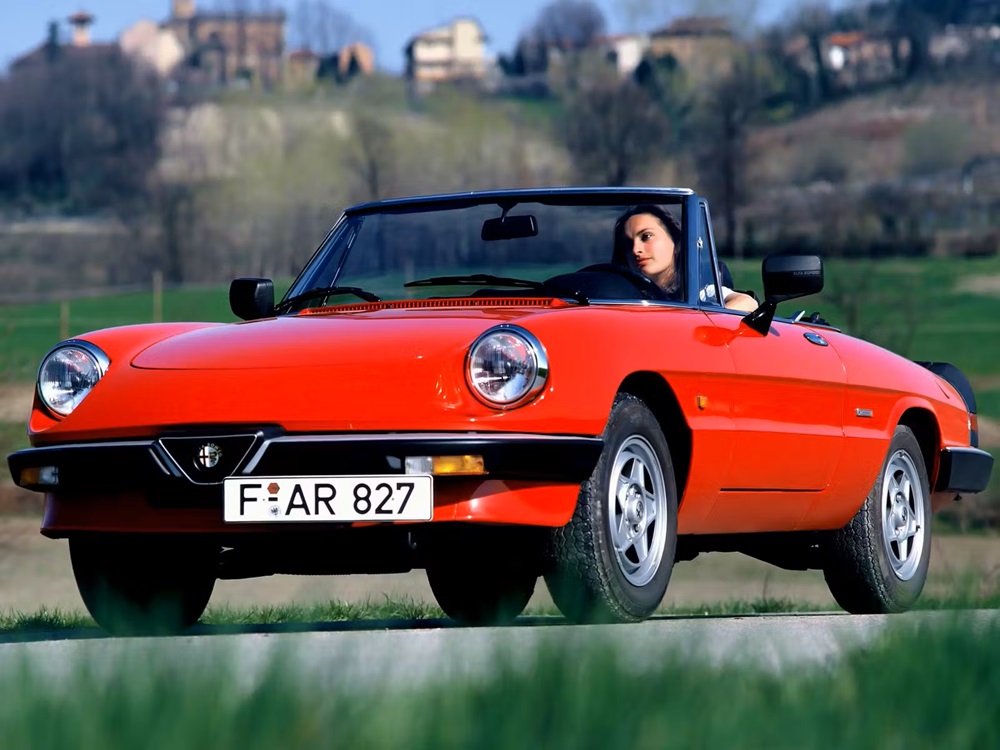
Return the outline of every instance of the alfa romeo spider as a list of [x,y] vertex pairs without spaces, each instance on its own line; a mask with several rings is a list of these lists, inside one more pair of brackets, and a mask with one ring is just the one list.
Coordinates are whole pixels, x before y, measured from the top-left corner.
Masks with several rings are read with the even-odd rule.
[[[933,514],[946,503],[987,487],[994,458],[978,447],[976,403],[968,379],[952,364],[911,361],[798,311],[778,315],[778,305],[822,291],[824,263],[819,255],[773,255],[761,262],[762,300],[752,313],[727,309],[720,292],[729,283],[715,249],[708,201],[686,189],[567,188],[478,192],[387,200],[346,209],[279,300],[269,279],[236,278],[228,290],[235,321],[147,324],[94,331],[57,344],[42,360],[28,429],[31,446],[7,458],[15,483],[45,495],[44,536],[67,539],[80,596],[97,622],[113,632],[185,629],[200,619],[217,580],[283,574],[372,574],[424,569],[442,611],[462,623],[504,622],[521,614],[541,578],[569,621],[639,621],[652,615],[663,599],[675,564],[712,551],[742,552],[786,569],[822,569],[834,599],[849,613],[906,611],[917,600],[929,571]],[[680,287],[670,294],[612,251],[615,220],[631,207],[649,204],[668,211],[679,224],[674,265]]]

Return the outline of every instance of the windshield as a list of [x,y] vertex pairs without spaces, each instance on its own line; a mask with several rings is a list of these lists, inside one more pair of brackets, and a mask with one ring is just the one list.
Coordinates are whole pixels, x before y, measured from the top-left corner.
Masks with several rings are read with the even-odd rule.
[[[361,302],[359,290],[385,301],[464,296],[490,296],[490,290],[498,290],[502,296],[573,296],[561,293],[557,283],[551,290],[538,285],[598,264],[609,265],[613,260],[615,221],[630,207],[626,205],[550,205],[527,201],[503,208],[495,203],[449,207],[410,206],[346,216],[291,287],[284,299],[307,295],[286,308],[286,312],[324,304],[354,304]],[[634,284],[622,282],[588,286],[588,301],[652,298]],[[661,206],[683,223],[682,203]],[[329,296],[312,291],[338,289]]]

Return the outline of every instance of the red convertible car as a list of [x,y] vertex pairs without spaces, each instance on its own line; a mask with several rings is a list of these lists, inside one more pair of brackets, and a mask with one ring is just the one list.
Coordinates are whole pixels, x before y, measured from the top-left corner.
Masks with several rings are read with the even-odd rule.
[[[8,456],[16,483],[45,494],[44,536],[67,539],[81,596],[97,622],[112,631],[186,628],[202,615],[217,579],[286,574],[393,573],[422,568],[444,613],[466,624],[511,620],[522,611],[542,576],[563,615],[573,621],[636,621],[650,616],[663,599],[674,564],[709,551],[738,551],[789,569],[822,569],[836,602],[853,613],[897,612],[914,605],[928,575],[933,514],[943,503],[986,489],[994,459],[978,447],[975,399],[967,379],[951,364],[910,361],[803,314],[776,315],[777,304],[821,291],[824,268],[816,255],[770,255],[762,264],[763,301],[751,313],[726,307],[730,284],[715,254],[708,202],[688,189],[568,188],[481,192],[390,200],[346,209],[280,302],[269,279],[236,279],[229,290],[232,310],[242,322],[150,324],[95,331],[58,344],[41,362],[29,429],[31,447]],[[672,285],[655,283],[640,245],[661,231],[651,224],[619,247],[620,217],[640,214],[671,230]]]

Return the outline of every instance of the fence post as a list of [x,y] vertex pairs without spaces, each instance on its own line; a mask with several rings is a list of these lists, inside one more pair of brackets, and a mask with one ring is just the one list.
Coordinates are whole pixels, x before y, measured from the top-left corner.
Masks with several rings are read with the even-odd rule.
[[153,275],[153,322],[158,323],[162,322],[163,318],[163,274],[161,270],[157,269]]
[[60,304],[60,340],[65,340],[69,338],[70,307],[70,303],[68,299],[63,299]]

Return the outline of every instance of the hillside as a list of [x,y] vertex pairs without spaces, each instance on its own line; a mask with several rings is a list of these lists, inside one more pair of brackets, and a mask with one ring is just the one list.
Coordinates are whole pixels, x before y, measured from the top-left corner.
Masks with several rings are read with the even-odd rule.
[[[442,91],[420,100],[409,99],[401,80],[385,77],[308,95],[261,97],[247,93],[173,112],[159,171],[164,184],[145,215],[108,216],[87,222],[57,220],[0,222],[0,301],[23,301],[46,294],[84,293],[122,286],[147,286],[157,266],[173,281],[215,283],[252,270],[269,275],[293,274],[345,205],[379,197],[502,187],[574,184],[573,163],[560,141],[561,107],[554,101],[510,98],[492,99],[461,91]],[[979,178],[975,198],[957,194],[960,167],[976,155],[1000,154],[1000,83],[973,82],[912,85],[851,98],[790,122],[756,126],[749,131],[744,166],[745,196],[737,215],[742,245],[749,245],[751,221],[763,253],[782,234],[808,238],[817,251],[842,251],[857,237],[888,237],[901,247],[953,247],[952,235],[973,230],[981,235],[993,225],[993,189]],[[631,184],[690,186],[702,190],[691,151],[682,147],[678,154],[638,166]],[[710,192],[717,223],[721,226],[721,202]]]
[[1000,154],[1000,82],[950,82],[918,83],[857,96],[829,106],[791,122],[756,129],[750,140],[750,151],[754,158],[755,180],[770,185],[804,182],[826,162],[828,166],[841,165],[844,181],[888,181],[914,174],[922,167],[956,168],[975,155]]

